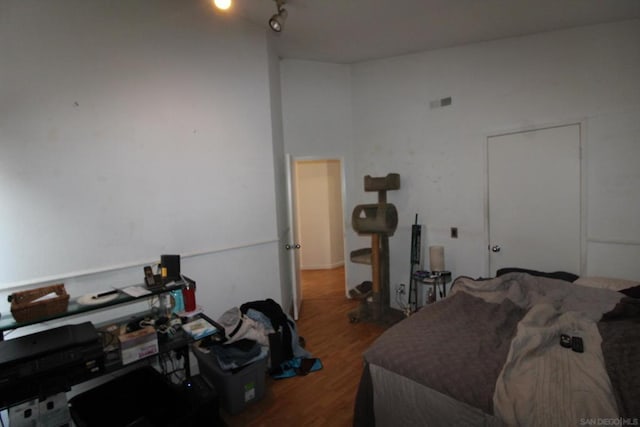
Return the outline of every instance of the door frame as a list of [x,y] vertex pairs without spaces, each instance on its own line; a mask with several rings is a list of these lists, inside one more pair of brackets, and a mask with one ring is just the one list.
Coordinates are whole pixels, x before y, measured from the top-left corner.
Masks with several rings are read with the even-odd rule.
[[534,124],[522,127],[507,128],[490,132],[483,133],[483,159],[484,187],[484,242],[483,249],[485,250],[484,277],[490,277],[490,252],[489,248],[490,244],[489,226],[490,222],[489,213],[489,171],[488,160],[489,138],[521,133],[574,125],[578,125],[579,129],[580,181],[580,234],[579,239],[580,251],[580,271],[576,274],[583,275],[586,271],[587,249],[587,175],[587,154],[585,149],[587,140],[587,119],[580,119],[557,122]]
[[302,304],[302,290],[301,290],[299,261],[300,257],[297,249],[299,248],[297,232],[297,214],[295,194],[296,194],[295,167],[295,161],[293,156],[285,152],[284,157],[285,162],[286,198],[287,210],[286,214],[287,218],[286,230],[288,230],[284,237],[286,241],[283,248],[286,252],[287,266],[289,270],[292,304],[292,313],[294,320],[298,320]]
[[[343,263],[345,271],[344,288],[346,298],[349,296],[347,283],[348,271],[348,258],[347,233],[346,220],[350,217],[345,210],[346,204],[346,191],[345,160],[343,156],[323,156],[319,155],[307,156],[296,156],[290,153],[289,155],[294,166],[299,161],[325,161],[336,160],[340,163],[339,167],[341,176],[340,178],[341,182],[340,189],[341,193],[342,213],[343,216],[342,221],[343,258]],[[297,223],[298,213],[295,207],[297,202],[295,191],[291,194],[293,199],[289,203],[291,204],[292,210],[289,214],[295,214]],[[292,184],[294,188],[297,188],[297,177],[294,170],[291,177],[293,181]],[[302,290],[301,292],[301,306],[303,300]],[[298,291],[292,289],[293,293]],[[295,286],[293,282],[291,286]],[[297,302],[293,301],[294,305]]]

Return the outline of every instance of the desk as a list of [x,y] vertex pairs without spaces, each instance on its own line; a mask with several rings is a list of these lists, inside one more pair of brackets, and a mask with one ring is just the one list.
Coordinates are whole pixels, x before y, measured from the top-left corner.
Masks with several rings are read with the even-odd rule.
[[[82,340],[82,348],[72,347],[64,348],[52,347],[56,350],[46,354],[9,360],[0,367],[0,410],[35,398],[42,398],[57,393],[70,391],[70,387],[120,369],[124,366],[117,351],[116,357],[111,353],[104,352],[102,342],[97,334],[94,341],[89,334],[89,340]],[[3,316],[0,320],[0,333],[49,320],[67,318],[134,302],[182,289],[182,282],[137,297],[133,297],[121,292],[112,300],[101,304],[85,305],[78,304],[76,300],[70,302],[66,311],[56,315],[24,322],[18,322],[10,315]],[[158,342],[159,354],[164,354],[173,351],[184,360],[185,376],[190,377],[188,358],[189,345],[194,339],[181,329],[170,339]],[[11,340],[0,341],[0,350],[12,348]],[[88,348],[87,355],[77,355]],[[68,360],[71,353],[74,358],[72,362]],[[89,331],[93,331],[88,321]],[[92,366],[83,366],[85,362]],[[37,335],[33,334],[25,337]]]

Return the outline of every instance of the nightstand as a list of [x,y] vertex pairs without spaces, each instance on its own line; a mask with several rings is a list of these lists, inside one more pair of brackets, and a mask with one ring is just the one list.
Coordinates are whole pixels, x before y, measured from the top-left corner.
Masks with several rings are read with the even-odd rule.
[[[436,301],[439,293],[440,298],[446,297],[446,284],[450,282],[452,278],[452,275],[450,271],[416,271],[413,275],[413,280],[415,284],[430,285],[433,293],[427,293],[426,304],[432,303]],[[415,286],[415,290],[417,293],[417,286]],[[433,294],[432,298],[428,297]]]

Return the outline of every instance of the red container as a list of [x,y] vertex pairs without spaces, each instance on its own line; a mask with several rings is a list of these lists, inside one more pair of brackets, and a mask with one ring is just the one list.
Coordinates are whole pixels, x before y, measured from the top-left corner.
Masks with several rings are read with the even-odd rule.
[[195,284],[187,283],[182,289],[183,298],[186,312],[194,311],[196,309],[195,290]]

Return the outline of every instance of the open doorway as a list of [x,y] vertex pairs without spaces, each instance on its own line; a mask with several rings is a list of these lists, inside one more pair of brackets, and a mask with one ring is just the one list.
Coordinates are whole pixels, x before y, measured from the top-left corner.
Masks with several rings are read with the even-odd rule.
[[[345,296],[346,288],[345,274],[344,237],[343,194],[344,187],[342,163],[341,159],[314,159],[294,159],[294,169],[293,178],[295,182],[295,204],[297,236],[300,243],[300,271],[302,298],[315,298],[332,295],[341,287],[341,294]],[[341,283],[336,288],[337,282]]]

